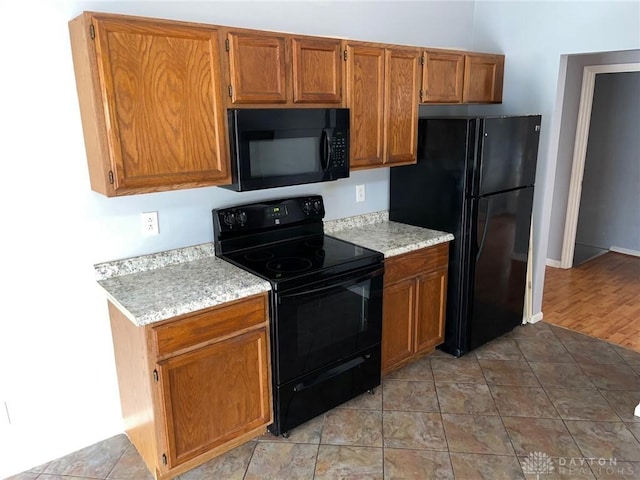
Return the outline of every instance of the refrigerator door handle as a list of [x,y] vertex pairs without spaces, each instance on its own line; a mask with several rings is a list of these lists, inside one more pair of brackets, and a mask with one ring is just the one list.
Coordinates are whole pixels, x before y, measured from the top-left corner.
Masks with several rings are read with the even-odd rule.
[[486,198],[487,203],[487,207],[485,215],[481,238],[479,243],[477,238],[479,232],[476,233],[476,262],[478,261],[486,240],[487,234],[489,227],[489,223],[491,216],[491,212],[492,198]]

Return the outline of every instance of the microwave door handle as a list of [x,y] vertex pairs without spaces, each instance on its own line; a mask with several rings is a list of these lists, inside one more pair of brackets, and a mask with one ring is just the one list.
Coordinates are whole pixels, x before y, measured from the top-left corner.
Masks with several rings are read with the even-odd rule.
[[320,148],[321,162],[322,170],[325,171],[329,168],[329,161],[331,154],[331,139],[328,134],[326,129],[323,129],[320,142]]

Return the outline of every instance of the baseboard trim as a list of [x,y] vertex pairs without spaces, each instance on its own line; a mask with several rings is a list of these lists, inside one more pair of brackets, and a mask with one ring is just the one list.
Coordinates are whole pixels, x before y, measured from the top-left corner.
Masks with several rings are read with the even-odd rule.
[[532,316],[529,322],[530,323],[536,323],[542,320],[543,318],[543,312],[538,312]]
[[532,323],[536,323],[542,320],[543,318],[543,313],[541,312],[539,312],[535,314],[527,321],[527,319],[523,317],[523,321],[522,323],[523,325],[529,323],[534,324]]
[[561,268],[561,261],[547,258],[546,261],[546,265],[555,268]]
[[611,246],[609,250],[613,252],[629,255],[633,256],[640,257],[640,251],[613,246]]

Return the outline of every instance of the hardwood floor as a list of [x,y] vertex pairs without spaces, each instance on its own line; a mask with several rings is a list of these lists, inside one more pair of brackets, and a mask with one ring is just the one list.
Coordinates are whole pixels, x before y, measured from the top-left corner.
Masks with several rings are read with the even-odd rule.
[[640,351],[640,258],[612,252],[603,255],[571,269],[546,268],[545,283],[542,308],[545,322],[564,327],[620,345]]

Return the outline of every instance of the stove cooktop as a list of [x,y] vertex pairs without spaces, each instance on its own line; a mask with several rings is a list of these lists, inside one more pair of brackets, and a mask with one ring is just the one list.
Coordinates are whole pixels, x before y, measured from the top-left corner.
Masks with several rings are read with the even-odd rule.
[[214,240],[216,244],[216,255],[246,270],[271,282],[273,291],[289,290],[302,286],[306,286],[347,273],[353,274],[367,268],[374,270],[383,266],[384,257],[382,253],[324,234],[323,219],[325,213],[323,198],[317,194],[308,196],[271,200],[213,210]]
[[383,255],[378,252],[323,234],[280,242],[264,246],[246,249],[222,255],[223,258],[257,275],[270,281],[274,286],[286,280],[297,280],[309,282],[321,280],[327,276],[377,264],[383,262]]

